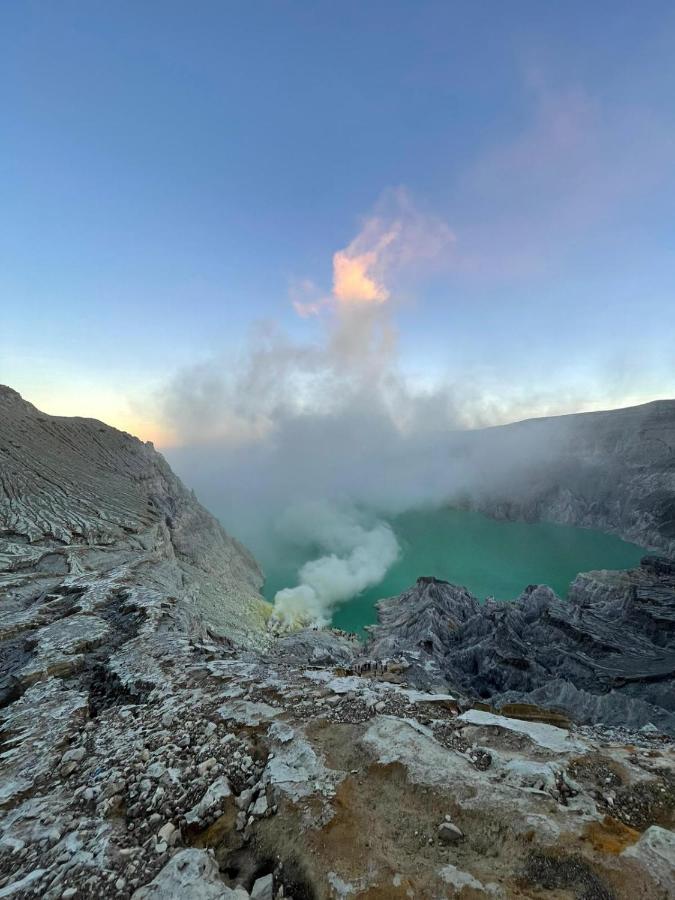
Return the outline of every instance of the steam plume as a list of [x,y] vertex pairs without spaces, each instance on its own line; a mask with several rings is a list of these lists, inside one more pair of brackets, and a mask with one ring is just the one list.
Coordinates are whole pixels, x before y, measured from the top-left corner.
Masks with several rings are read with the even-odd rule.
[[[539,453],[531,436],[483,453],[457,429],[516,418],[522,409],[580,407],[580,396],[536,398],[529,391],[522,406],[504,406],[503,391],[496,402],[469,377],[460,384],[418,385],[407,376],[399,363],[392,315],[400,279],[440,256],[453,253],[453,237],[446,224],[417,213],[404,193],[390,194],[348,245],[334,255],[332,292],[311,298],[312,284],[303,285],[313,309],[299,312],[318,315],[325,328],[319,341],[292,341],[280,328],[266,323],[254,332],[249,349],[239,358],[214,359],[177,374],[161,396],[162,418],[184,441],[170,453],[171,460],[230,531],[249,545],[264,565],[274,561],[284,541],[299,531],[289,511],[302,509],[301,519],[312,525],[309,537],[317,546],[317,558],[301,567],[296,578],[277,594],[273,622],[280,628],[309,622],[326,623],[336,605],[381,580],[399,552],[395,536],[386,523],[387,515],[428,504],[439,505],[504,482],[514,485],[513,466],[524,466]],[[370,511],[370,520],[353,511],[357,509]]]
[[304,564],[299,571],[298,586],[279,590],[275,597],[271,625],[275,630],[283,630],[315,624],[320,626],[328,624],[335,606],[382,580],[387,570],[399,555],[399,546],[393,531],[386,523],[378,521],[368,527],[358,521],[357,513],[334,509],[324,504],[307,504],[299,510],[302,517],[305,535],[312,538],[321,548],[332,552]]

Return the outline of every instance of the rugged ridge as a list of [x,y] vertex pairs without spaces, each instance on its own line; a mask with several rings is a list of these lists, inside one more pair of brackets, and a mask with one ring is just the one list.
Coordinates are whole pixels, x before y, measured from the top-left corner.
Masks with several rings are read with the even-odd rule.
[[444,685],[475,700],[488,701],[497,708],[516,703],[529,703],[559,711],[577,722],[621,725],[637,729],[651,724],[675,736],[675,563],[656,557],[645,557],[638,569],[626,572],[595,572],[578,575],[566,601],[561,601],[549,587],[532,585],[514,602],[480,601],[464,588],[432,578],[421,578],[413,588],[398,597],[381,601],[378,607],[379,624],[370,628],[369,654],[378,659],[404,655],[411,663],[409,680],[421,686]]
[[472,489],[469,495],[456,494],[455,501],[497,518],[532,521],[542,520],[612,531],[626,539],[675,557],[675,400],[660,400],[630,408],[533,419],[502,426],[455,435],[449,463],[465,473]]

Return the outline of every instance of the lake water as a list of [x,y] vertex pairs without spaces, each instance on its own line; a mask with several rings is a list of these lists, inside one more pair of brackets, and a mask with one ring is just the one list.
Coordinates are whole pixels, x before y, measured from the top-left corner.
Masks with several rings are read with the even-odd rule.
[[[645,553],[644,549],[599,531],[544,523],[499,522],[473,512],[451,509],[409,511],[389,520],[401,547],[401,555],[380,583],[348,601],[335,611],[333,625],[345,630],[357,632],[376,621],[375,603],[382,598],[399,594],[413,585],[419,576],[432,576],[463,585],[481,599],[491,596],[505,600],[515,599],[529,583],[546,583],[564,598],[572,580],[580,572],[596,569],[623,569],[635,566]],[[315,548],[307,547],[290,550],[281,562],[266,566],[265,596],[271,601],[279,588],[295,585],[298,568],[314,555]]]

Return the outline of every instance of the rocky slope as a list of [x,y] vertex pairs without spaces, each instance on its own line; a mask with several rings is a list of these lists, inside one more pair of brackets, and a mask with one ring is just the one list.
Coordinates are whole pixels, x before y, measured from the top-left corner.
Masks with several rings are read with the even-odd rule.
[[456,500],[498,518],[549,521],[595,528],[616,533],[628,540],[675,555],[675,400],[661,400],[635,407],[606,412],[596,412],[528,420],[504,426],[459,434],[454,439],[450,462],[471,485],[471,495],[457,496]]
[[[0,564],[6,572],[2,615],[21,619],[22,627],[48,626],[68,614],[104,609],[107,633],[117,627],[116,609],[132,609],[131,595],[156,590],[171,597],[176,614],[198,615],[203,625],[246,644],[259,639],[266,607],[258,591],[263,577],[255,561],[194,498],[151,445],[94,420],[43,415],[9,388],[0,386]],[[151,602],[148,597],[137,596],[138,603]]]
[[[551,897],[664,899],[672,896],[675,855],[675,748],[659,725],[640,729],[569,724],[554,712],[511,706],[500,716],[481,704],[465,668],[454,667],[452,691],[433,651],[452,622],[432,603],[409,631],[422,646],[375,647],[369,656],[357,642],[329,631],[308,631],[273,641],[264,630],[265,607],[259,596],[260,573],[253,561],[194,500],[151,447],[94,421],[44,416],[8,389],[0,389],[0,646],[3,695],[0,713],[0,898],[257,898],[344,898]],[[603,578],[620,595],[631,576],[587,575],[587,606],[577,628],[585,630],[594,604],[608,604]],[[626,619],[646,647],[660,646],[645,617],[638,622],[627,605]],[[603,650],[603,664],[613,677],[612,652]],[[556,609],[556,601],[545,597],[541,609]],[[649,594],[648,604],[657,611],[662,601]]]
[[637,729],[651,724],[675,736],[675,563],[656,557],[645,557],[639,569],[626,572],[595,572],[578,575],[565,602],[546,586],[530,586],[515,602],[479,601],[464,588],[431,578],[421,578],[413,588],[398,597],[379,602],[379,625],[371,627],[370,653],[376,658],[404,657],[410,664],[408,679],[420,686],[440,683],[498,707],[525,702],[557,710],[578,722],[628,726]]

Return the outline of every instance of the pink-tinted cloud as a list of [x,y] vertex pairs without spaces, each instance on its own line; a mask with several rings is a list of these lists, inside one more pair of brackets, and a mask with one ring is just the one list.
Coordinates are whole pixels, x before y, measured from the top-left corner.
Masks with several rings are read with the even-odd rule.
[[300,282],[301,290],[296,287],[291,296],[294,309],[302,317],[317,315],[329,306],[336,310],[385,304],[390,298],[396,281],[402,271],[431,261],[451,252],[455,237],[448,225],[435,216],[425,214],[416,209],[405,190],[401,188],[384,192],[372,215],[365,219],[359,232],[347,246],[333,253],[333,278],[331,296],[318,296],[315,286],[306,280]]
[[457,268],[473,276],[507,278],[527,276],[545,271],[564,254],[571,241],[577,246],[589,233],[611,222],[613,232],[629,223],[633,204],[640,203],[667,178],[672,177],[672,160],[675,156],[675,129],[645,107],[607,105],[579,86],[556,91],[548,88],[540,71],[527,78],[532,100],[530,120],[518,135],[483,154],[460,180],[455,200],[462,250],[456,261]]

